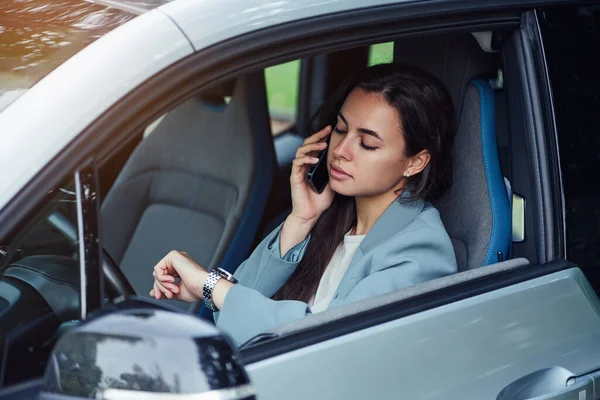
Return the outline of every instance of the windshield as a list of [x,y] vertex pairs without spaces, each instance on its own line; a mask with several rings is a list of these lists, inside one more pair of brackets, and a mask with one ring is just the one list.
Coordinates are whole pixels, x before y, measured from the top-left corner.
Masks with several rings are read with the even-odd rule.
[[77,206],[74,182],[68,182],[62,187],[49,191],[39,206],[39,215],[26,221],[24,225],[15,235],[10,242],[0,246],[0,275],[8,265],[25,257],[40,255],[50,255],[68,257],[78,260],[78,245],[79,241],[77,221]]
[[0,112],[33,85],[69,58],[92,42],[138,15],[170,1],[169,0],[3,0],[0,3]]

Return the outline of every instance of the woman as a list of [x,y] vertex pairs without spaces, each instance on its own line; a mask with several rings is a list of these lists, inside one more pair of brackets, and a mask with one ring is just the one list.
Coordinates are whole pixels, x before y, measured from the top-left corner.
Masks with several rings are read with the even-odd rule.
[[[437,211],[429,201],[443,194],[450,186],[452,173],[451,150],[455,132],[455,116],[452,101],[445,87],[433,77],[421,70],[390,64],[384,64],[367,68],[344,84],[335,96],[318,110],[311,122],[313,134],[298,148],[291,175],[292,211],[283,224],[267,236],[235,273],[238,283],[228,281],[216,272],[209,273],[182,252],[172,251],[154,267],[155,284],[149,295],[193,302],[202,300],[215,310],[216,325],[228,333],[238,345],[264,331],[309,314],[399,289],[456,272],[457,266],[451,242]],[[318,161],[317,154],[326,149],[330,181],[319,195],[307,180],[308,170]]]

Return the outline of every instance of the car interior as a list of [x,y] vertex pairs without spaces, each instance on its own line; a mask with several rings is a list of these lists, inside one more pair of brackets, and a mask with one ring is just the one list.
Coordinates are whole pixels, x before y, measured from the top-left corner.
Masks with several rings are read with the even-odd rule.
[[[371,48],[381,42],[374,41],[365,45],[316,54],[297,60],[300,66],[298,75],[283,78],[297,85],[297,98],[292,119],[284,121],[273,111],[268,94],[268,74],[261,68],[214,85],[162,114],[159,119],[115,146],[113,152],[98,166],[101,240],[105,253],[121,271],[139,296],[147,296],[152,284],[151,268],[172,249],[184,251],[207,269],[221,267],[233,273],[262,239],[282,222],[291,210],[289,178],[295,151],[308,134],[308,120],[315,110],[349,74],[369,64]],[[402,36],[391,41],[388,61],[416,66],[432,73],[449,88],[460,121],[454,147],[454,172],[452,189],[436,203],[453,243],[460,273],[335,310],[328,310],[256,337],[251,344],[356,314],[399,299],[413,297],[505,270],[548,261],[539,245],[546,232],[540,226],[535,182],[520,90],[524,80],[514,57],[517,32],[503,30]],[[14,344],[4,359],[15,362],[27,353],[36,368],[10,371],[0,367],[0,377],[6,385],[40,375],[57,335],[56,330],[77,317],[71,313],[80,306],[54,303],[47,294],[57,289],[47,277],[62,272],[70,294],[64,298],[76,299],[79,280],[65,275],[76,268],[74,261],[78,259],[76,202],[73,189],[67,185],[48,195],[51,200],[41,210],[42,220],[33,221],[10,243],[12,251],[0,281],[0,313],[3,321],[19,321],[23,312],[36,308],[41,316],[25,332],[33,336],[40,328],[48,332],[36,353],[28,353],[29,335],[10,332]],[[211,314],[200,304],[191,305],[171,300],[170,304],[211,320]],[[7,293],[27,292],[29,300],[13,310]],[[46,261],[44,275],[31,276]],[[34,258],[50,254],[56,258],[39,260]],[[66,264],[57,257],[68,258]]]
[[[146,295],[152,283],[150,268],[171,249],[181,249],[208,269],[218,266],[233,272],[265,235],[282,223],[291,210],[289,176],[295,151],[307,135],[307,122],[315,108],[352,72],[367,65],[370,47],[364,46],[319,55],[301,60],[297,116],[288,129],[273,135],[263,71],[255,71],[207,90],[170,111],[134,138],[101,169],[103,244],[139,294]],[[529,189],[528,174],[523,169],[525,152],[516,151],[519,131],[511,134],[507,91],[505,85],[510,73],[505,71],[502,48],[510,32],[497,31],[423,36],[396,39],[393,44],[393,61],[426,69],[446,84],[452,96],[459,119],[459,127],[455,141],[453,187],[436,205],[452,240],[461,272],[513,259],[536,261],[535,242],[518,239],[513,243],[513,198],[523,199]],[[198,312],[197,304],[190,311]]]

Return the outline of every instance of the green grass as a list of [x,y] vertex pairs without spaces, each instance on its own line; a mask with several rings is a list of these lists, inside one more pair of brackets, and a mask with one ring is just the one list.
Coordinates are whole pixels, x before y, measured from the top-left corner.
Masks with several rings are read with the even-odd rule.
[[[298,88],[300,68],[300,60],[294,61],[270,67],[265,70],[265,76],[269,109],[272,117],[291,121],[295,121],[298,98]],[[393,61],[393,42],[372,45],[369,52],[369,65],[381,63]]]
[[371,66],[376,64],[392,62],[393,60],[393,42],[389,42],[385,43],[381,43],[377,44],[371,46],[369,54],[369,58],[368,65]]
[[300,60],[290,62],[270,67],[265,70],[265,76],[268,102],[270,111],[272,117],[295,120],[295,116],[298,99],[298,89],[300,66]]

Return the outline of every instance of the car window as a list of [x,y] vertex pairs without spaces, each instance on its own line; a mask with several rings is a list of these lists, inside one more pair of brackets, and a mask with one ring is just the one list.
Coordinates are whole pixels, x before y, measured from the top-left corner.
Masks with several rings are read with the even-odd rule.
[[5,386],[41,376],[53,345],[62,331],[77,323],[81,315],[80,300],[80,271],[79,234],[77,220],[77,202],[74,182],[70,181],[50,191],[35,213],[14,235],[11,241],[2,247],[0,273],[0,344],[0,355],[5,361],[0,367],[0,381]]
[[265,78],[269,111],[271,122],[272,134],[277,135],[288,130],[295,124],[297,112],[299,87],[300,69],[300,60],[297,60],[270,67],[265,69]]
[[560,158],[566,207],[567,255],[568,259],[582,266],[600,266],[600,185],[597,175],[600,158],[600,62],[594,49],[600,48],[600,5],[580,7],[566,7],[543,10],[539,15],[552,90],[559,144]]
[[28,224],[24,225],[22,231],[16,233],[12,243],[6,247],[10,259],[5,259],[3,265],[18,261],[22,258],[43,255],[52,255],[71,258],[79,260],[76,197],[74,183],[71,182],[49,192],[48,198],[40,209],[40,213],[32,218]]
[[369,50],[369,54],[368,65],[370,66],[383,63],[388,63],[393,61],[394,42],[387,42],[375,44],[370,46]]

